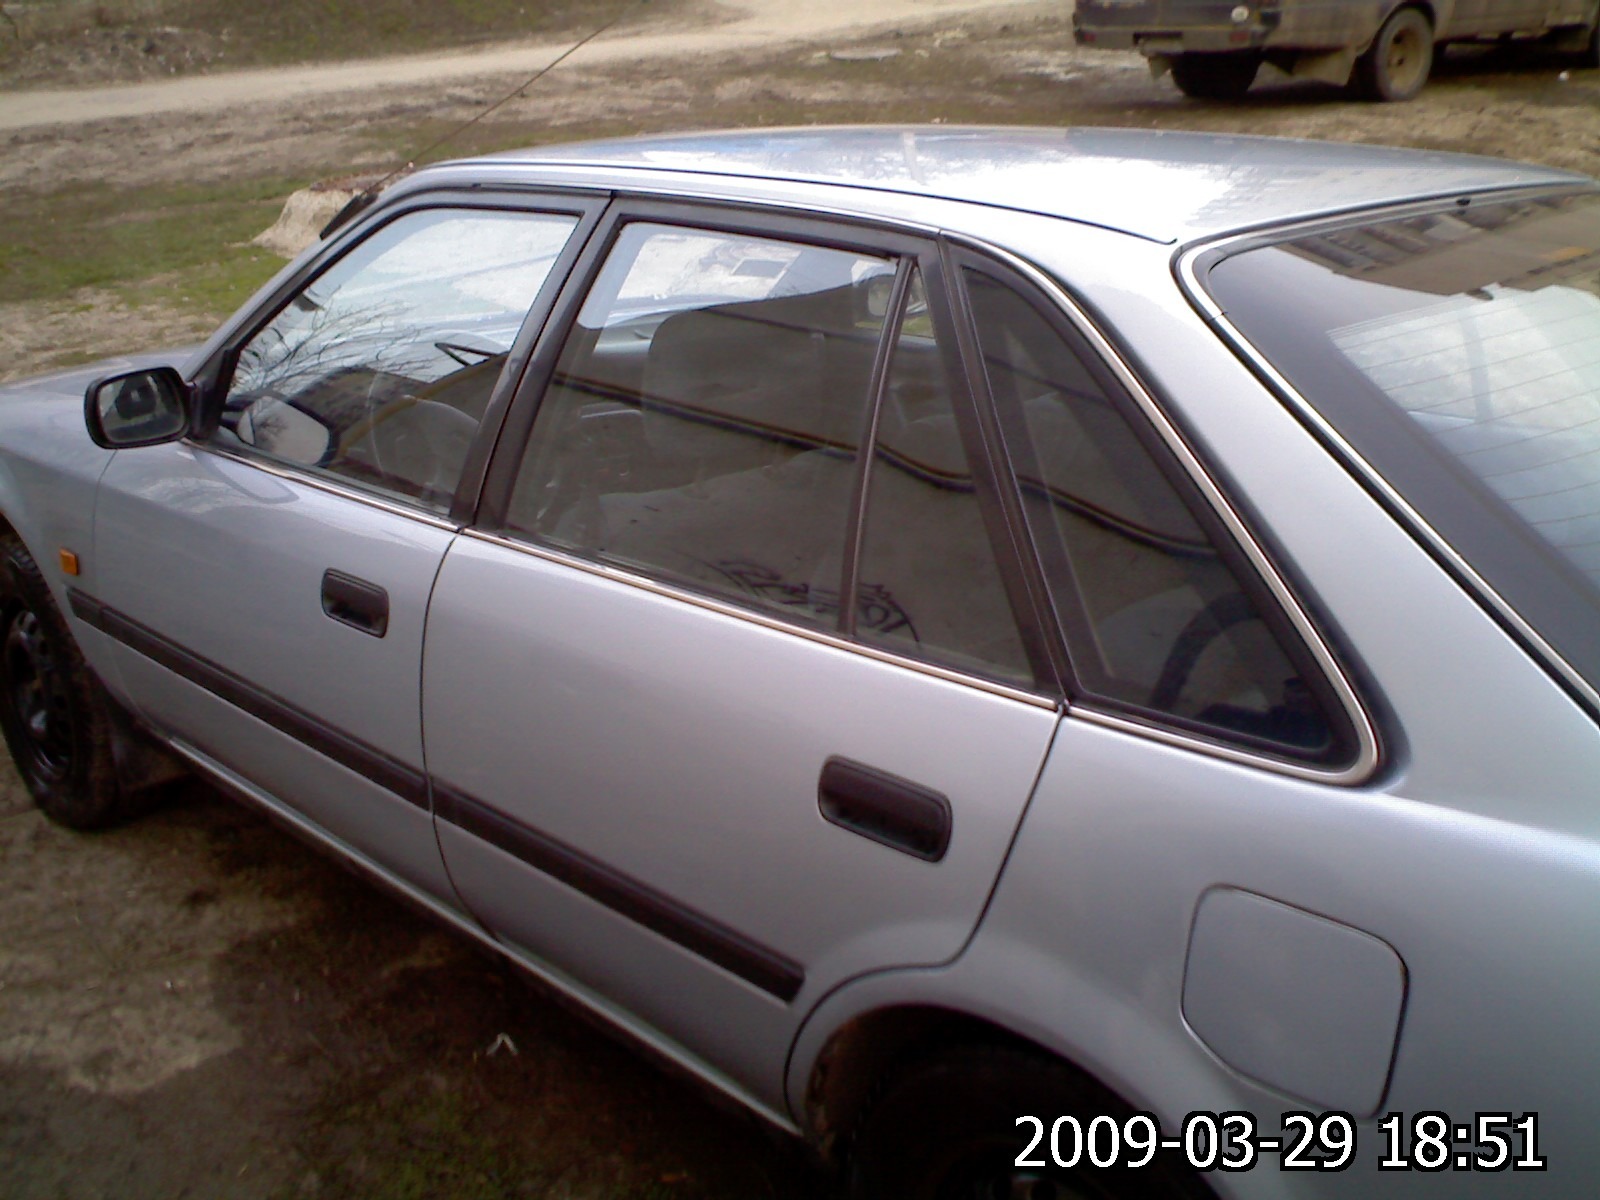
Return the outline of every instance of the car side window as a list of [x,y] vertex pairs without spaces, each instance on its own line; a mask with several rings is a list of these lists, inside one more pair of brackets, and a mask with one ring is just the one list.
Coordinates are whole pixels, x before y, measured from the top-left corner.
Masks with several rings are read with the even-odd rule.
[[1215,542],[1086,361],[1027,298],[985,274],[969,269],[964,274],[986,373],[1066,635],[1072,666],[1081,687],[1095,696],[1230,740],[1315,760],[1335,751],[1335,730],[1316,691]]
[[893,344],[876,429],[858,574],[856,632],[860,641],[1029,686],[1035,681],[1007,599],[958,423],[947,354],[936,338],[920,271],[913,272]]
[[368,237],[313,280],[242,346],[226,395],[217,443],[331,475],[443,511],[448,507],[473,438],[517,332],[578,220],[572,215],[508,211],[430,209],[403,214]]
[[892,259],[770,238],[644,222],[624,225],[576,319],[541,404],[506,512],[509,531],[826,629],[838,626],[843,556],[883,317],[881,299],[896,269]]

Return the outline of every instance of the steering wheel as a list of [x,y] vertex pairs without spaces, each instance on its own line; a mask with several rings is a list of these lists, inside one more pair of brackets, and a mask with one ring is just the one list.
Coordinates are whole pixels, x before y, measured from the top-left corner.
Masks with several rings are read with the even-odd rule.
[[1188,621],[1174,642],[1150,697],[1149,706],[1162,711],[1174,712],[1195,668],[1211,644],[1233,626],[1260,617],[1256,607],[1243,592],[1233,591],[1211,601]]
[[447,404],[405,393],[388,401],[347,434],[341,457],[350,456],[351,449],[361,446],[384,485],[424,500],[452,495],[479,423],[474,418]]

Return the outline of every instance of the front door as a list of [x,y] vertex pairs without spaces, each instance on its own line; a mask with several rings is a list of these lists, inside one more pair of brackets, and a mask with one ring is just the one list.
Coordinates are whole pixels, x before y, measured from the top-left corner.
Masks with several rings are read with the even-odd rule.
[[419,714],[422,637],[429,593],[456,526],[446,517],[466,458],[513,341],[578,218],[568,214],[446,207],[414,209],[380,226],[291,295],[233,350],[219,429],[207,440],[118,452],[99,485],[88,616],[117,641],[123,685],[146,717],[196,753],[432,895],[450,895],[431,829]]

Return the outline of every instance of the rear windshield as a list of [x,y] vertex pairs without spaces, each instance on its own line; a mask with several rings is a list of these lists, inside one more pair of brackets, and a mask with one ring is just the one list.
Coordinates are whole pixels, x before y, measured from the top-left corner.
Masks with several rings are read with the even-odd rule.
[[1600,192],[1590,190],[1488,202],[1478,199],[1429,213],[1330,228],[1247,249],[1213,265],[1206,285],[1230,320],[1296,388],[1592,686],[1600,688]]

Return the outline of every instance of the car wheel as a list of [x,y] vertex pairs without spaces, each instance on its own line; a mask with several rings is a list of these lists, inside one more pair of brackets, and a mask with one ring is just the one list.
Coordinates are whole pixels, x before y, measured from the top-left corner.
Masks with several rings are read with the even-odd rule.
[[[1084,1200],[1193,1200],[1210,1195],[1180,1161],[1163,1151],[1141,1168],[1065,1169],[1053,1162],[1048,1132],[1059,1117],[1074,1116],[1086,1132],[1095,1116],[1110,1116],[1120,1129],[1133,1112],[1110,1092],[1061,1062],[1015,1047],[975,1045],[952,1049],[895,1077],[870,1106],[856,1128],[846,1165],[847,1200]],[[1038,1117],[1047,1136],[1026,1159],[1042,1166],[1016,1166],[1034,1136],[1032,1124],[1017,1125],[1020,1116]],[[1105,1162],[1109,1140],[1098,1151]]]
[[1172,78],[1180,91],[1191,98],[1230,100],[1241,98],[1250,88],[1260,67],[1261,57],[1255,50],[1238,52],[1192,53],[1177,55],[1171,61]]
[[107,698],[82,657],[35,561],[19,540],[0,539],[0,728],[25,785],[42,811],[58,823],[80,830],[100,829],[128,816],[114,771],[112,731]]
[[1373,43],[1357,62],[1355,82],[1362,95],[1373,100],[1394,102],[1412,99],[1420,92],[1430,75],[1434,54],[1433,28],[1427,16],[1418,8],[1406,7],[1395,11],[1383,25]]

